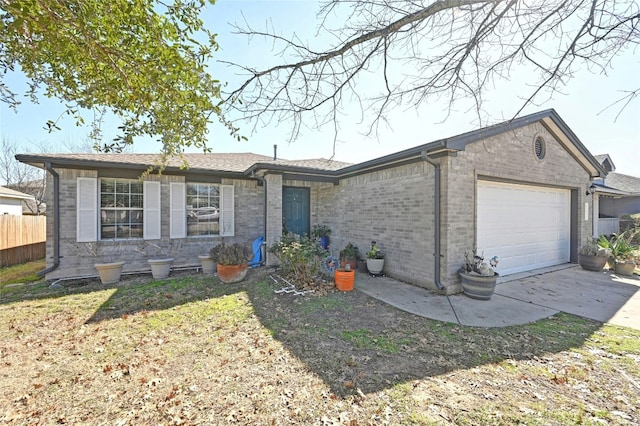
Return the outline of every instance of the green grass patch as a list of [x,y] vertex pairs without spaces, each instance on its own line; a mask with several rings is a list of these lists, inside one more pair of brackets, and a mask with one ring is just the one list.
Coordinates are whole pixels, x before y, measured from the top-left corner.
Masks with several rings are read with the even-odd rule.
[[382,336],[376,336],[368,330],[364,329],[360,329],[356,330],[348,330],[342,332],[342,338],[350,342],[360,349],[376,349],[391,353],[397,353],[401,345],[411,344],[409,339],[399,339],[395,340]]
[[344,293],[331,293],[325,296],[314,296],[304,299],[300,302],[301,310],[306,314],[310,314],[328,310],[332,310],[345,312],[348,310],[349,306],[348,302],[344,299]]
[[0,288],[10,284],[25,283],[30,283],[42,280],[44,279],[36,274],[45,268],[45,259],[21,264],[3,268],[0,268]]

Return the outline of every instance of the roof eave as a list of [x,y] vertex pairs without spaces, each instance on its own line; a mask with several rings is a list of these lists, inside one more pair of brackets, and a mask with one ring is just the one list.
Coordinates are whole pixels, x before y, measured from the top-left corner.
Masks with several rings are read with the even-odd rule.
[[[45,163],[49,162],[53,167],[72,168],[70,167],[93,170],[104,169],[117,169],[136,170],[142,173],[149,168],[149,164],[133,163],[126,163],[103,161],[92,161],[64,158],[49,157],[25,154],[19,154],[15,156],[17,160],[35,167],[45,168]],[[182,168],[174,166],[168,166],[164,168],[163,173],[174,174],[180,174],[188,172],[193,173],[211,174],[222,177],[245,179],[247,178],[244,172],[238,171],[207,169],[195,167]],[[159,168],[153,165],[153,172],[157,173]]]

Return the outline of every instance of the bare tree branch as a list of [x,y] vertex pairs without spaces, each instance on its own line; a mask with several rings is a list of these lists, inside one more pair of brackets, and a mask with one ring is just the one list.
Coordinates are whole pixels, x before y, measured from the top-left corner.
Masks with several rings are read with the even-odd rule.
[[[537,102],[543,94],[559,92],[576,71],[586,67],[594,72],[606,73],[614,57],[626,49],[636,49],[640,43],[640,4],[634,0],[333,0],[322,5],[319,14],[319,34],[329,36],[337,42],[323,50],[310,47],[296,36],[289,39],[272,31],[255,30],[247,23],[235,27],[237,33],[249,37],[263,37],[272,41],[279,54],[279,64],[260,69],[233,64],[246,78],[236,88],[225,94],[226,107],[240,114],[240,119],[264,123],[292,122],[290,138],[295,140],[304,126],[319,127],[332,121],[334,132],[338,132],[342,120],[354,121],[347,111],[354,102],[361,107],[361,120],[369,120],[369,133],[374,132],[389,112],[399,107],[411,108],[443,98],[448,101],[449,111],[458,103],[472,105],[479,122],[483,121],[484,94],[491,89],[497,80],[508,80],[518,67],[530,70],[536,77],[530,83],[531,93],[520,94],[522,101],[518,114],[528,105]],[[347,18],[337,28],[331,28],[329,17],[338,14]],[[638,98],[634,95],[626,95],[622,108]],[[627,93],[636,94],[640,89],[632,86]]]

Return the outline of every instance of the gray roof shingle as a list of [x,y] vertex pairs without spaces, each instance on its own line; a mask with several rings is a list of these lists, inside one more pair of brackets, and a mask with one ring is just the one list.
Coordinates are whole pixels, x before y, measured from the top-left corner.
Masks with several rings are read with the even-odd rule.
[[619,173],[612,172],[606,175],[605,181],[605,185],[608,187],[617,189],[628,193],[640,195],[640,177],[636,177]]
[[[250,153],[186,153],[181,156],[168,157],[166,167],[171,168],[178,168],[183,164],[183,160],[187,163],[190,169],[242,173],[255,164],[277,165],[327,171],[336,171],[351,164],[337,161],[319,158],[315,159],[293,160],[287,160],[283,159],[273,160],[273,157]],[[27,162],[41,162],[48,161],[56,163],[62,162],[89,165],[96,167],[128,166],[145,167],[160,162],[162,157],[158,154],[137,154],[133,153],[109,154],[100,153],[86,154],[60,153],[58,154],[47,154],[35,155],[27,154],[19,156],[27,158]]]

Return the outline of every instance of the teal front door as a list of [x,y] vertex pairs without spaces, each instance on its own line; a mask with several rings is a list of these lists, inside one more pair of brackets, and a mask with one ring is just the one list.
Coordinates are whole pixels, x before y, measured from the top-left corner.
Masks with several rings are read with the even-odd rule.
[[300,235],[310,234],[310,199],[309,188],[291,187],[283,187],[283,225],[286,231]]

